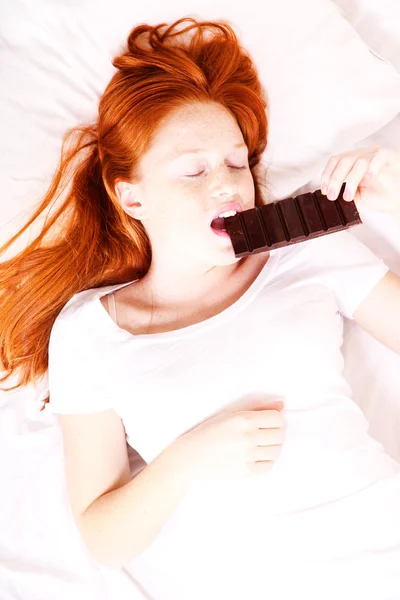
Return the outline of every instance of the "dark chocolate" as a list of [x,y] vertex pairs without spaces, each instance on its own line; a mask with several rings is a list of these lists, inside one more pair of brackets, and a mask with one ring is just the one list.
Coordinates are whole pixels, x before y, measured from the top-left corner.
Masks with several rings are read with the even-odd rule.
[[225,228],[231,239],[236,257],[241,257],[286,246],[315,238],[349,228],[362,222],[354,201],[347,201],[343,199],[344,183],[336,201],[331,201],[319,190],[274,202],[257,208],[253,208],[224,219]]

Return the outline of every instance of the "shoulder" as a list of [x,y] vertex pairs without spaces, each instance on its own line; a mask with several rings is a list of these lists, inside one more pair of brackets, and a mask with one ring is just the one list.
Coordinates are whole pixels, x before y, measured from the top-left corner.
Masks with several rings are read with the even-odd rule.
[[293,284],[297,285],[305,285],[309,282],[318,283],[328,287],[343,291],[347,288],[351,288],[363,281],[367,282],[387,269],[384,261],[353,235],[349,231],[345,230],[322,236],[280,249],[281,255],[275,276],[283,281],[285,286]]
[[347,267],[356,266],[360,260],[369,260],[373,262],[379,262],[380,260],[373,252],[353,235],[349,231],[345,230],[321,236],[317,238],[288,246],[281,249],[280,252],[282,252],[280,261],[281,265],[301,266],[305,269],[311,269],[317,266],[325,267],[336,266],[340,264],[347,265]]
[[127,283],[117,284],[86,289],[74,294],[62,308],[58,315],[56,320],[72,320],[78,318],[84,312],[91,310],[91,307],[98,302],[102,302],[103,306],[107,306],[107,292],[116,291],[124,287],[131,282]]
[[62,308],[58,314],[52,326],[50,338],[50,343],[56,338],[62,336],[64,340],[70,340],[77,344],[86,342],[91,334],[96,331],[97,309],[96,305],[99,301],[99,297],[110,289],[116,286],[109,286],[105,287],[91,288],[74,294]]

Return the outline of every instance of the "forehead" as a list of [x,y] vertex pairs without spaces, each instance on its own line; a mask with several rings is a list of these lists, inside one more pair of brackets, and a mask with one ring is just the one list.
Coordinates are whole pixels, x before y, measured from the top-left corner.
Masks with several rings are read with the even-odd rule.
[[230,150],[234,144],[243,144],[244,140],[240,129],[233,115],[223,107],[214,103],[185,106],[175,111],[168,116],[159,127],[154,136],[152,145],[148,153],[154,158],[166,158],[170,160],[185,151],[193,149],[213,147],[217,145],[226,145]]

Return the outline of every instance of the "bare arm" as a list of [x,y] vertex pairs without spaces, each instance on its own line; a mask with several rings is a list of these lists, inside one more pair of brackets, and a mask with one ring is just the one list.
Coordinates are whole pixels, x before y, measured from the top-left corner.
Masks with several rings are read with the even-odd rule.
[[365,330],[383,344],[398,354],[400,353],[400,277],[391,271],[389,271],[379,282],[354,312],[354,321]]
[[171,444],[132,479],[127,448],[125,428],[118,414],[111,409],[100,412],[83,414],[57,414],[62,429],[67,487],[73,516],[88,550],[97,561],[110,568],[120,568],[143,552],[153,541],[182,499],[188,486],[187,480],[190,473],[184,463],[185,453],[176,448],[176,444]]
[[89,551],[96,560],[109,568],[121,568],[127,563],[141,554],[152,543],[183,498],[188,486],[182,470],[178,467],[175,454],[167,449],[142,470],[137,476],[128,483],[96,499],[78,519],[78,525]]

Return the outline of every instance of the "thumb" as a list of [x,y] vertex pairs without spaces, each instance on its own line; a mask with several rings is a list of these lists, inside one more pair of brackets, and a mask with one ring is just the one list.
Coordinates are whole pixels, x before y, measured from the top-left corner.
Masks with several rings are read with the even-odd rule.
[[275,402],[274,400],[272,404],[278,409],[276,410],[282,410],[284,408],[285,404],[283,400],[276,400]]
[[284,407],[284,398],[277,396],[264,397],[257,394],[251,394],[250,397],[246,396],[233,403],[228,405],[219,412],[227,412],[249,410],[282,410]]
[[278,399],[262,400],[254,405],[253,409],[255,410],[260,409],[282,410],[284,408],[285,404],[283,399],[277,398]]

